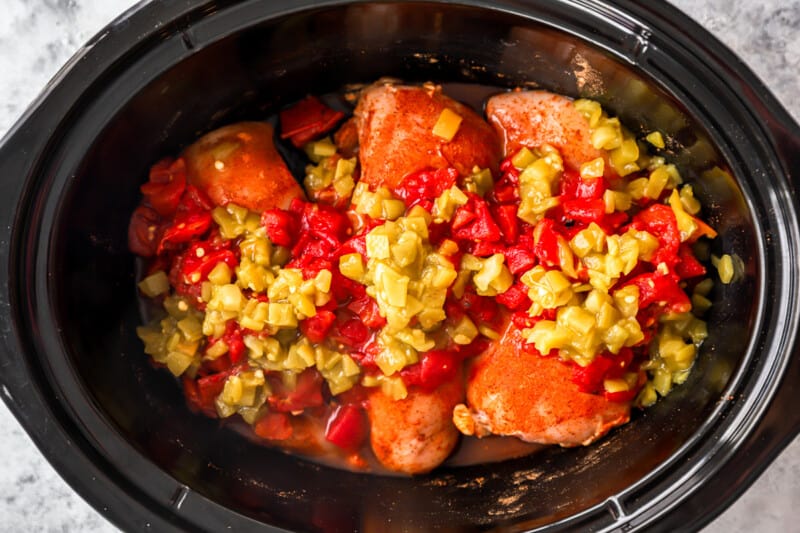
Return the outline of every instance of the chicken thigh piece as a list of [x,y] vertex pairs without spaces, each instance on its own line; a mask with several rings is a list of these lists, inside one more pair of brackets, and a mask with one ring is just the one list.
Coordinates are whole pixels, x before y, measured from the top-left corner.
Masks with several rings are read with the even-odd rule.
[[274,145],[272,125],[264,122],[242,122],[220,128],[207,134],[186,149],[183,154],[186,164],[188,182],[205,192],[215,205],[222,206],[232,203],[256,212],[272,208],[287,208],[293,198],[304,198],[304,192],[290,172]]
[[370,441],[373,452],[382,465],[390,470],[411,474],[425,473],[440,465],[452,452],[459,440],[459,433],[452,422],[452,412],[455,406],[464,400],[464,385],[460,375],[456,379],[445,383],[432,392],[412,389],[406,398],[401,400],[394,400],[378,389],[374,390],[369,397],[367,410],[370,422]]
[[[470,108],[442,94],[440,87],[375,84],[363,90],[355,111],[355,117],[358,133],[361,180],[374,188],[384,186],[393,189],[408,175],[419,170],[455,167],[461,175],[470,175],[475,167],[496,169],[501,157],[499,141],[491,126]],[[435,127],[444,110],[449,110],[462,119],[453,138],[449,141],[433,133]]]
[[[355,124],[358,134],[361,180],[374,189],[383,186],[393,191],[407,175],[420,170],[455,167],[461,175],[471,174],[474,167],[496,169],[500,160],[500,143],[491,127],[471,109],[442,94],[440,87],[375,84],[363,90],[355,111]],[[463,380],[459,378],[431,392],[411,388],[406,399],[394,401],[378,389],[371,392],[369,399],[370,438],[373,451],[381,463],[390,470],[411,474],[427,472],[439,465],[449,456],[458,442],[459,434],[452,422],[452,409],[465,398]],[[433,129],[445,109],[453,112],[462,119],[455,134],[449,141],[434,134]]]
[[630,402],[612,402],[599,395],[583,393],[572,380],[572,370],[555,357],[544,357],[519,347],[523,341],[519,328],[510,323],[500,339],[474,361],[469,371],[467,385],[467,405],[459,405],[454,411],[454,422],[462,433],[479,436],[494,435],[514,436],[528,442],[544,444],[556,444],[566,447],[591,444],[613,428],[628,422],[630,414]]
[[[566,165],[576,170],[580,168],[581,164],[602,157],[607,158],[605,152],[594,148],[592,144],[589,122],[575,107],[572,100],[564,96],[544,91],[519,91],[503,93],[492,97],[487,101],[486,110],[488,119],[502,140],[504,154],[508,156],[516,154],[522,147],[533,149],[548,144],[558,149]],[[610,165],[606,165],[606,170],[610,169]]]

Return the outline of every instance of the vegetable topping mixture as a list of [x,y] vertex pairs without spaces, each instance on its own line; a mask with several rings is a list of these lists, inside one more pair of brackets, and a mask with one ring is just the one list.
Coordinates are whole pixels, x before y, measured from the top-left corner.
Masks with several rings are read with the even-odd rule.
[[[207,134],[177,157],[155,163],[130,223],[129,246],[147,265],[138,289],[162,309],[157,319],[137,331],[153,361],[181,379],[190,408],[207,416],[247,422],[255,438],[300,455],[334,457],[346,468],[414,474],[429,471],[451,457],[460,440],[497,434],[537,444],[587,445],[629,419],[631,406],[648,407],[686,380],[707,330],[703,317],[713,283],[706,270],[707,241],[717,233],[698,217],[702,207],[676,167],[658,154],[666,142],[657,130],[638,139],[595,101],[571,99],[539,90],[501,93],[487,100],[486,120],[433,85],[414,86],[380,82],[362,89],[350,118],[311,95],[280,113],[278,136],[309,160],[300,186],[281,159],[273,126],[265,122],[236,123]],[[725,283],[734,277],[730,256],[713,259]]]

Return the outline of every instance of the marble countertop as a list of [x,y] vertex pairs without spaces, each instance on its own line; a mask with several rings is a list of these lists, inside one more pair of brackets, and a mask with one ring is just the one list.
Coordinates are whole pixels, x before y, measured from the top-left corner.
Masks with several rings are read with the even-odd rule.
[[[48,81],[79,47],[111,20],[134,4],[131,0],[3,0],[3,14],[0,24],[0,138],[10,128]],[[761,77],[794,117],[800,119],[800,1],[774,0],[671,0],[675,5],[690,15],[735,51]],[[0,531],[98,532],[113,532],[118,530],[87,504],[65,483],[45,460],[4,405],[0,403],[0,492]],[[753,531],[798,531],[800,492],[800,438],[797,438],[738,501],[705,529],[705,533],[749,533]]]

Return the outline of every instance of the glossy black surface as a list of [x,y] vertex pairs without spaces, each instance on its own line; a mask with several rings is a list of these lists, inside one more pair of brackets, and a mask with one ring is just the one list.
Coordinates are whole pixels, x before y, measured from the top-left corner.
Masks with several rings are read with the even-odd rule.
[[[364,3],[359,2],[255,1],[154,2],[118,20],[83,52],[6,138],[0,151],[0,275],[9,282],[0,293],[0,380],[5,400],[52,463],[78,491],[119,526],[129,530],[282,528],[314,531],[481,530],[499,526],[514,529],[697,528],[721,511],[800,429],[800,415],[792,408],[800,388],[800,364],[795,356],[798,324],[798,226],[795,191],[800,137],[798,127],[748,70],[713,38],[665,4],[546,1]],[[554,448],[534,456],[500,464],[441,470],[419,478],[386,478],[332,470],[253,445],[210,420],[189,414],[171,377],[150,367],[133,329],[138,325],[133,258],[126,248],[127,221],[149,166],[213,127],[240,119],[264,117],[307,92],[324,93],[388,74],[411,81],[463,82],[506,87],[528,84],[571,95],[596,97],[634,129],[659,129],[670,135],[669,154],[693,181],[720,236],[712,251],[741,256],[747,275],[740,282],[714,289],[709,338],[688,384],[593,447],[566,450]],[[714,164],[729,169],[735,178],[701,177]]]

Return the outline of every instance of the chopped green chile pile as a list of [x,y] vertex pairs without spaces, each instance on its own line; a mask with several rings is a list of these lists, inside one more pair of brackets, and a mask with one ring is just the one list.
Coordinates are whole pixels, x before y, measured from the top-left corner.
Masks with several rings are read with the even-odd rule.
[[[505,158],[497,171],[477,167],[464,176],[454,168],[424,169],[405,176],[394,191],[361,183],[358,155],[343,150],[329,135],[345,116],[309,97],[280,114],[282,135],[309,158],[303,182],[308,201],[295,197],[287,208],[256,212],[232,203],[216,206],[203,191],[189,182],[184,157],[158,161],[142,189],[143,201],[131,220],[131,248],[146,259],[146,273],[138,288],[164,310],[157,320],[136,330],[153,362],[181,379],[189,407],[212,418],[239,417],[253,427],[254,435],[272,445],[313,455],[312,447],[299,446],[301,419],[318,428],[352,468],[369,469],[369,421],[365,409],[370,390],[378,388],[396,402],[414,390],[433,391],[448,381],[463,379],[460,369],[498,339],[509,319],[522,332],[520,350],[556,359],[572,369],[572,380],[579,391],[646,408],[686,380],[707,330],[701,317],[708,310],[712,279],[706,276],[707,242],[716,232],[698,217],[702,207],[673,164],[654,154],[665,145],[658,131],[637,140],[594,101],[578,100],[573,104],[589,123],[593,147],[608,154],[569,169],[558,150],[550,145],[523,148]],[[462,118],[448,108],[434,125],[434,134],[448,142],[457,134]],[[730,270],[730,257],[715,261]]]

